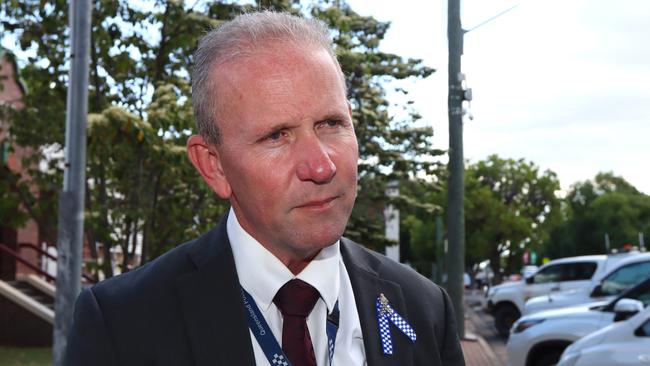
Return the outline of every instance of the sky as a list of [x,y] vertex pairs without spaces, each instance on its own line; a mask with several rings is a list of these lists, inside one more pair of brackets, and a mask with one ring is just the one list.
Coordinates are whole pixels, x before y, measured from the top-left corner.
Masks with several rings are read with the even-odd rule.
[[[573,183],[593,178],[598,172],[609,171],[623,177],[644,193],[650,194],[650,40],[650,1],[644,0],[462,0],[461,21],[465,30],[471,29],[509,8],[513,9],[465,34],[465,42],[462,69],[474,97],[469,109],[474,119],[465,118],[464,133],[465,158],[475,162],[495,153],[503,158],[525,159],[533,162],[543,170],[549,169],[558,174],[563,190],[567,190]],[[439,148],[448,148],[446,0],[400,0],[399,6],[392,0],[349,0],[350,7],[361,14],[392,22],[381,49],[406,57],[420,58],[438,71],[428,78],[407,83],[416,108],[434,128],[434,144]]]

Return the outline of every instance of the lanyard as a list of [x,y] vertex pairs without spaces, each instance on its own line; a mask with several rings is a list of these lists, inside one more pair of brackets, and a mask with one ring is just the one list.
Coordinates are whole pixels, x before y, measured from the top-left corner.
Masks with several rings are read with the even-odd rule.
[[[276,365],[291,366],[290,362],[275,338],[262,314],[251,295],[241,286],[241,291],[243,303],[246,313],[249,327],[268,360],[271,365]],[[337,301],[331,314],[327,316],[326,332],[328,339],[329,363],[331,366],[334,353],[335,342],[338,329],[340,313]]]

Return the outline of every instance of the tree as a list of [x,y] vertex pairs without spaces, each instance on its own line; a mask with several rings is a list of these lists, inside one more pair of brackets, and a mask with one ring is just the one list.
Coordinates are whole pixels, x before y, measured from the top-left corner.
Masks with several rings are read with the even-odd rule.
[[493,154],[485,160],[469,165],[466,171],[466,204],[467,256],[468,264],[476,263],[486,258],[490,259],[493,271],[498,274],[501,269],[501,258],[505,257],[505,272],[510,273],[517,272],[517,268],[521,265],[524,251],[539,250],[547,238],[550,225],[558,219],[559,203],[555,192],[559,190],[559,181],[552,171],[542,171],[533,163],[522,160],[503,159]]
[[[123,0],[99,0],[94,3],[91,35],[87,181],[85,237],[96,263],[93,268],[112,276],[112,254],[121,253],[123,270],[127,270],[137,248],[142,247],[141,262],[157,256],[172,246],[208,229],[228,207],[202,183],[185,158],[185,139],[194,131],[189,84],[193,50],[204,31],[255,6],[224,2],[186,4],[182,1],[152,1],[136,4]],[[417,126],[418,114],[406,105],[406,118],[391,118],[384,85],[389,80],[429,76],[434,70],[423,66],[419,60],[405,60],[398,56],[378,51],[378,46],[390,24],[354,13],[346,4],[334,5],[325,1],[302,7],[292,1],[259,1],[257,6],[318,17],[331,27],[342,66],[346,74],[361,156],[359,199],[347,231],[349,236],[377,248],[384,246],[382,209],[385,202],[384,188],[387,181],[395,179],[415,179],[422,174],[434,175],[436,166],[427,157],[441,153],[430,147],[431,129]],[[3,194],[22,204],[28,215],[38,223],[41,240],[54,243],[56,239],[57,194],[61,186],[69,36],[68,27],[68,3],[60,0],[28,1],[7,0],[0,4],[0,21],[2,33],[17,38],[19,50],[30,53],[29,59],[22,62],[21,78],[27,83],[26,108],[18,110],[1,109],[10,122],[10,133],[7,138],[21,146],[31,147],[34,152],[25,163],[29,170],[25,180],[9,180],[9,186],[2,184]],[[400,201],[406,205],[417,201],[405,196]]]
[[564,220],[553,228],[550,239],[546,247],[547,255],[555,257],[589,254],[606,253],[605,237],[608,236],[611,244],[610,250],[618,248],[625,244],[632,244],[637,243],[639,232],[650,233],[650,196],[643,194],[622,178],[611,173],[598,173],[594,179],[576,183],[572,186],[563,202],[563,214]]
[[[551,228],[562,219],[559,200],[556,196],[560,184],[554,172],[541,170],[533,163],[522,160],[506,159],[493,155],[484,160],[467,164],[465,176],[466,266],[469,267],[490,258],[493,272],[499,273],[503,270],[508,273],[516,272],[521,264],[524,251],[541,251]],[[447,181],[443,175],[437,177],[440,183],[432,186],[420,181],[414,181],[403,185],[408,196],[419,197],[422,203],[430,205],[426,207],[410,206],[403,215],[403,243],[407,244],[411,256],[407,258],[421,271],[428,274],[431,260],[441,264],[441,248],[436,248],[434,240],[436,234],[435,217],[446,210]],[[430,262],[425,264],[418,264],[418,260]]]

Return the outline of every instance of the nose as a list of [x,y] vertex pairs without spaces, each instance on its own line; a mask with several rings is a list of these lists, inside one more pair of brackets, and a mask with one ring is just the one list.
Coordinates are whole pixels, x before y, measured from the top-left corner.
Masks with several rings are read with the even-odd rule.
[[299,159],[296,172],[298,177],[301,181],[311,181],[317,184],[324,184],[330,182],[336,173],[336,167],[324,145],[316,136],[308,138],[307,142],[301,145],[297,152]]

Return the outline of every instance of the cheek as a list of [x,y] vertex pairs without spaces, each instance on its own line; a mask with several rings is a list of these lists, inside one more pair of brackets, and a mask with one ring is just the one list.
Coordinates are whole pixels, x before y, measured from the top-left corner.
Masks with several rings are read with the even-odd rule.
[[346,142],[347,143],[337,145],[333,150],[335,163],[337,165],[337,169],[341,169],[351,173],[356,176],[357,171],[358,157],[358,147],[355,139],[351,140]]
[[245,186],[253,186],[271,182],[283,167],[282,164],[282,159],[275,154],[269,153],[260,153],[251,149],[246,150],[242,149],[234,149],[228,152],[227,157],[228,162],[227,167],[234,181]]
[[246,168],[247,181],[244,183],[249,191],[257,198],[257,201],[265,203],[267,206],[281,200],[279,196],[283,195],[288,189],[291,183],[293,172],[293,166],[290,159],[267,158],[265,159],[261,158],[250,162],[250,165]]

